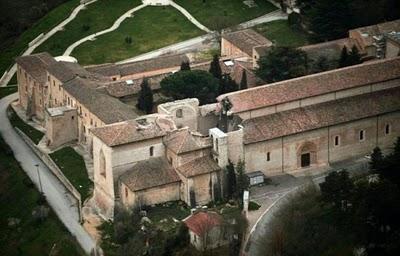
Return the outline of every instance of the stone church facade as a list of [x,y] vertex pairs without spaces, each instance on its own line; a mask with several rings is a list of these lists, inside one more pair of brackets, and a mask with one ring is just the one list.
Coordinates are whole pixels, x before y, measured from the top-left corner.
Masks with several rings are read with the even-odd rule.
[[47,145],[52,149],[74,141],[84,145],[93,158],[94,168],[94,200],[100,214],[106,218],[113,218],[116,205],[122,205],[128,208],[180,200],[191,206],[203,205],[223,196],[224,170],[229,160],[236,164],[240,161],[244,161],[247,173],[261,172],[266,176],[285,174],[298,175],[314,174],[327,170],[332,164],[365,156],[377,145],[387,152],[400,133],[400,57],[385,59],[260,86],[219,96],[216,103],[200,106],[198,99],[188,99],[160,104],[156,113],[143,116],[138,115],[131,106],[124,103],[123,98],[136,94],[140,74],[166,76],[179,66],[183,56],[172,56],[119,66],[115,64],[84,68],[78,64],[59,61],[45,53],[17,58],[18,69],[19,103],[29,116],[37,118],[46,128]]

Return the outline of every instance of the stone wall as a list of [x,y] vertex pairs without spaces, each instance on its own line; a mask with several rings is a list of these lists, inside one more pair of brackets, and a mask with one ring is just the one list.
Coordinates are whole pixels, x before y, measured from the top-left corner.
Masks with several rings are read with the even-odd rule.
[[64,107],[66,108],[59,108],[47,109],[46,114],[46,120],[45,124],[47,143],[50,148],[56,148],[64,144],[69,142],[76,141],[78,138],[77,113],[76,109],[72,108]]
[[[364,156],[370,153],[376,145],[381,147],[385,153],[391,148],[397,136],[400,136],[400,112],[396,112],[377,117],[369,118],[347,123],[300,133],[284,137],[256,143],[248,144],[244,146],[245,154],[246,172],[261,171],[267,176],[293,172],[327,168],[330,164]],[[301,159],[302,150],[311,152],[311,167],[301,168]],[[364,134],[364,138],[360,141],[360,131],[362,130]],[[335,145],[335,137],[338,136],[338,145]],[[386,134],[387,125],[389,125],[389,133]],[[269,161],[267,155],[269,152]]]
[[178,128],[187,127],[192,131],[197,131],[198,127],[197,118],[199,114],[199,103],[198,99],[187,99],[183,100],[179,100],[158,105],[158,113],[161,114],[170,115]]
[[252,57],[245,53],[233,44],[224,38],[222,36],[221,41],[221,56],[224,57],[246,57],[250,58]]

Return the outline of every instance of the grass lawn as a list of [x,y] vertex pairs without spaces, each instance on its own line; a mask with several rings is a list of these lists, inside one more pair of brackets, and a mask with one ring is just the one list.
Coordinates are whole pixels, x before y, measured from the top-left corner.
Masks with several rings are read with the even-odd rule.
[[73,148],[69,147],[65,147],[49,155],[59,167],[66,177],[71,183],[81,194],[82,202],[91,195],[93,185],[92,181],[88,177],[86,167],[82,156],[75,152]]
[[42,18],[30,28],[23,33],[18,39],[14,40],[9,40],[9,42],[3,44],[4,48],[0,52],[0,70],[1,76],[9,66],[14,62],[14,58],[18,56],[28,47],[28,43],[37,37],[39,34],[47,32],[62,21],[69,16],[73,9],[79,4],[79,0],[71,0],[63,4],[50,11],[47,15]]
[[280,46],[299,47],[308,44],[307,35],[300,31],[292,29],[288,24],[287,20],[279,20],[257,25],[255,28],[257,32],[258,32],[276,44],[274,45]]
[[18,91],[18,87],[14,86],[16,87],[12,86],[14,87],[0,87],[0,99],[4,98],[5,97]]
[[42,132],[37,130],[28,124],[23,121],[15,112],[10,106],[9,109],[9,119],[11,123],[11,125],[18,128],[23,132],[37,145],[44,135]]
[[176,0],[174,1],[183,7],[202,24],[212,30],[218,30],[238,24],[258,17],[268,13],[278,9],[266,0],[255,0],[257,7],[250,8],[242,2],[244,0],[205,0],[207,1],[199,0]]
[[[149,7],[142,9],[135,13],[133,18],[125,20],[117,30],[99,37],[94,42],[86,42],[75,49],[71,55],[77,58],[81,64],[95,64],[109,62],[114,62],[122,60],[172,44],[192,38],[204,34],[204,32],[200,30],[189,21],[178,11],[172,7]],[[128,36],[132,38],[132,43],[128,44],[125,40]]]
[[98,1],[87,6],[87,9],[81,11],[75,19],[65,26],[63,31],[58,32],[37,48],[34,52],[41,52],[46,51],[55,56],[62,55],[68,46],[88,35],[92,34],[111,27],[116,20],[127,11],[141,4],[141,0],[98,0]]
[[[37,202],[39,195],[33,184],[23,171],[13,156],[11,151],[0,136],[0,202],[1,206],[0,215],[0,241],[1,255],[7,256],[16,255],[63,255],[67,256],[74,255],[84,255],[78,244],[58,219],[56,215],[51,211],[48,217],[42,222],[38,223],[32,217],[32,211],[37,206]],[[15,227],[8,227],[8,218],[17,218],[21,222]]]

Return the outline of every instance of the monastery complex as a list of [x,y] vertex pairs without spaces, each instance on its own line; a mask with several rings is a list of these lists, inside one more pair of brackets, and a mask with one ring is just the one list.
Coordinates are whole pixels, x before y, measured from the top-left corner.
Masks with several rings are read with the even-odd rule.
[[46,128],[46,143],[48,147],[54,149],[71,142],[78,142],[92,155],[94,166],[94,200],[99,213],[106,218],[113,218],[115,205],[121,204],[127,207],[156,204],[170,201],[181,200],[193,207],[218,199],[223,195],[224,169],[230,161],[236,164],[243,160],[247,174],[257,173],[267,177],[283,174],[301,175],[314,174],[325,171],[333,164],[365,156],[378,145],[384,152],[392,147],[394,141],[400,134],[400,40],[395,34],[389,34],[384,48],[374,42],[378,35],[400,30],[400,20],[350,31],[348,38],[311,46],[303,47],[306,52],[315,53],[316,49],[325,48],[336,54],[345,46],[350,48],[355,45],[363,55],[365,62],[361,64],[274,83],[268,84],[256,77],[253,70],[259,60],[273,43],[252,30],[244,30],[222,34],[220,66],[223,72],[239,83],[244,72],[247,77],[248,89],[220,95],[214,104],[200,105],[197,99],[188,99],[160,104],[152,115],[141,115],[132,103],[140,89],[143,78],[147,78],[153,91],[159,90],[161,80],[172,73],[177,72],[182,62],[190,61],[192,69],[208,70],[210,63],[196,61],[186,54],[174,55],[125,64],[105,64],[96,66],[82,67],[77,63],[55,58],[46,53],[41,53],[17,58],[18,70],[19,104],[29,118],[33,118]]

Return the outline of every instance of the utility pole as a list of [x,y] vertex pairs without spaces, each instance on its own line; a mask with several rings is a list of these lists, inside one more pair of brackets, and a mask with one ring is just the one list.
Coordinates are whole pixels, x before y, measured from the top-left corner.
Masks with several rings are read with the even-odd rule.
[[43,192],[41,180],[39,170],[39,164],[35,164],[37,172],[39,184],[40,192],[41,195],[43,195]]

